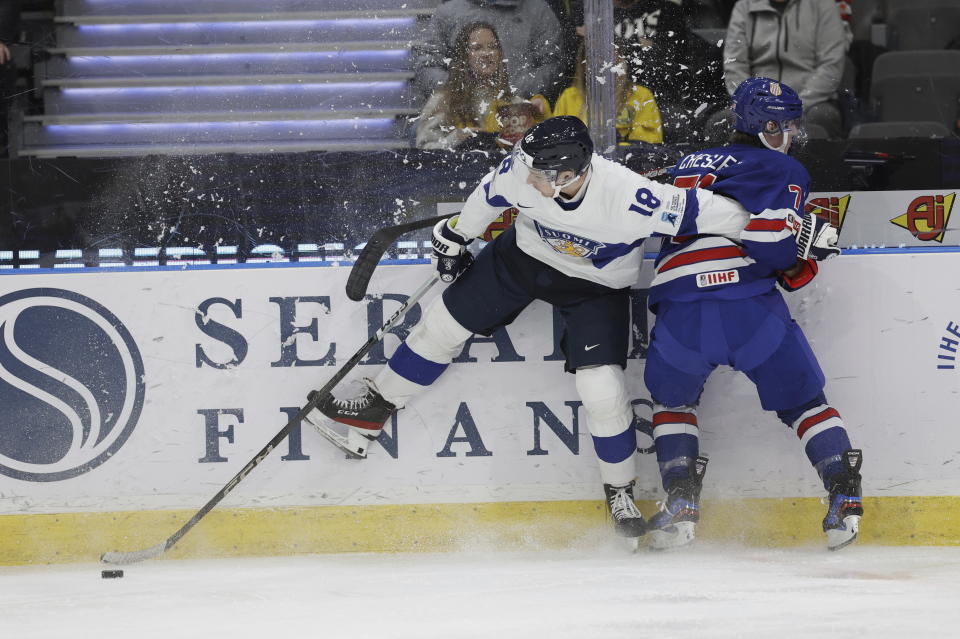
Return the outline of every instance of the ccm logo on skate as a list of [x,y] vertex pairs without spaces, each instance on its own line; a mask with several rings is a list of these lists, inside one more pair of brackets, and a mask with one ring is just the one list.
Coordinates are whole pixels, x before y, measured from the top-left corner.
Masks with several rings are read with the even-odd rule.
[[734,283],[739,281],[739,272],[735,269],[724,271],[719,271],[697,274],[697,286],[701,288],[711,286]]
[[0,474],[27,481],[59,481],[83,474],[105,462],[123,445],[138,422],[144,400],[143,362],[132,336],[117,317],[99,303],[75,292],[52,288],[32,288],[0,296],[0,404],[4,409],[0,415]]

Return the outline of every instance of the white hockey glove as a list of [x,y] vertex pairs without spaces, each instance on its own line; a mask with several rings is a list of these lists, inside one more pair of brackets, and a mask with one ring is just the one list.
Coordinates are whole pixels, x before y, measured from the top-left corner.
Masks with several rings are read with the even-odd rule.
[[433,255],[440,278],[444,282],[452,282],[472,264],[473,256],[465,247],[473,240],[464,237],[454,230],[458,216],[454,216],[440,221],[434,226],[432,239]]
[[801,227],[796,236],[797,248],[797,257],[802,260],[812,259],[818,261],[822,261],[840,255],[841,249],[837,245],[839,237],[839,231],[822,217],[809,213],[802,221]]

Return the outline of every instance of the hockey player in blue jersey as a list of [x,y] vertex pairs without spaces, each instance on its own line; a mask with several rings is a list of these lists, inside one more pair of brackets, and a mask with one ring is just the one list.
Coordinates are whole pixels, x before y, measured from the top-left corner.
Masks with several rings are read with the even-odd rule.
[[666,499],[650,522],[650,542],[656,549],[683,546],[693,541],[699,516],[699,496],[707,459],[699,455],[697,405],[707,378],[718,365],[727,365],[744,373],[756,386],[762,407],[775,413],[795,433],[829,494],[828,512],[822,523],[831,551],[847,545],[856,538],[862,511],[860,481],[861,450],[852,449],[842,418],[824,396],[825,377],[799,325],[792,319],[777,285],[791,292],[809,283],[817,273],[817,261],[838,254],[836,229],[815,215],[803,216],[811,178],[800,162],[786,154],[799,131],[802,104],[798,95],[787,86],[767,78],[749,78],[734,92],[735,131],[728,145],[697,152],[682,158],[672,171],[674,186],[705,188],[739,201],[752,215],[738,241],[704,233],[666,239],[657,259],[648,302],[656,315],[644,377],[654,404],[653,437]]
[[[367,440],[376,439],[390,415],[435,382],[474,333],[487,335],[510,322],[536,298],[555,306],[566,324],[561,342],[568,372],[575,372],[575,387],[581,399],[599,463],[608,508],[618,534],[635,539],[645,532],[645,521],[633,501],[636,437],[624,373],[628,353],[630,289],[640,273],[643,240],[652,235],[723,233],[738,237],[750,215],[733,200],[700,189],[688,190],[657,183],[593,153],[593,143],[584,124],[576,117],[551,118],[532,127],[505,160],[486,176],[467,199],[460,214],[437,224],[432,238],[437,269],[450,286],[427,308],[422,319],[359,396],[347,399],[323,398],[307,418],[323,435],[355,456],[365,456]],[[475,261],[465,247],[510,206],[519,209],[515,223],[480,251]],[[350,446],[350,436],[363,446]]]

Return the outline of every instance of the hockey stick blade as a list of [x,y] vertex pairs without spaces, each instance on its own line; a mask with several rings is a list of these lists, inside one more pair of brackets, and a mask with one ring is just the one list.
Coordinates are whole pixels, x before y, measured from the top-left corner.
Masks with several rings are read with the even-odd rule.
[[363,299],[366,293],[369,282],[384,252],[396,241],[398,237],[408,232],[432,226],[441,220],[449,217],[454,214],[447,214],[383,228],[375,232],[362,250],[349,274],[346,286],[346,293],[348,298],[353,301],[359,301]]
[[137,563],[160,556],[167,548],[167,540],[154,546],[142,550],[126,552],[107,552],[101,555],[100,560],[103,563],[115,565],[127,565]]
[[262,449],[180,528],[164,541],[156,545],[140,550],[125,552],[105,552],[100,558],[103,563],[114,564],[131,564],[158,557],[171,548],[221,501],[293,431],[318,404],[362,359],[407,312],[412,306],[416,304],[438,280],[438,273],[433,271],[429,279],[422,284],[408,299],[360,348],[321,388],[311,395],[308,401]]
[[213,509],[224,498],[258,465],[276,448],[303,419],[307,413],[315,407],[317,397],[305,405],[252,459],[179,529],[164,541],[158,544],[142,550],[123,552],[107,552],[101,555],[101,562],[113,564],[131,564],[158,557],[175,545],[179,540]]

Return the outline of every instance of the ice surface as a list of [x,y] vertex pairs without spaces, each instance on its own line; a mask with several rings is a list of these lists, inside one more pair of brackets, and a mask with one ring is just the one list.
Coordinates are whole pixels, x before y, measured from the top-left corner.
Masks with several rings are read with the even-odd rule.
[[854,546],[835,554],[812,548],[779,550],[702,545],[687,553],[657,554],[644,550],[633,556],[611,546],[570,551],[381,555],[339,555],[217,560],[157,560],[126,568],[124,579],[102,580],[99,564],[0,568],[0,637],[21,639],[70,637],[123,638],[237,638],[278,639],[286,637],[460,639],[668,638],[673,639],[836,637],[905,638],[958,636],[960,621],[960,548]]

